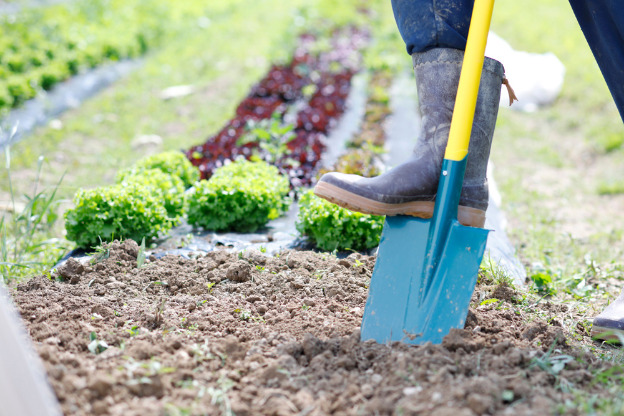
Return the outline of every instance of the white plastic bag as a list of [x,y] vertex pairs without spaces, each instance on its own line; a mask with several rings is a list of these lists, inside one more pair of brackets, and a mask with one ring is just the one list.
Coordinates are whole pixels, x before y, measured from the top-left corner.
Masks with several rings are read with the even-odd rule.
[[[510,108],[520,111],[532,112],[553,102],[561,91],[565,74],[565,68],[562,62],[551,52],[539,54],[515,50],[504,40],[491,31],[489,34],[485,55],[499,61],[504,65],[506,76],[518,99]],[[509,106],[509,99],[506,89],[502,90],[500,106]]]

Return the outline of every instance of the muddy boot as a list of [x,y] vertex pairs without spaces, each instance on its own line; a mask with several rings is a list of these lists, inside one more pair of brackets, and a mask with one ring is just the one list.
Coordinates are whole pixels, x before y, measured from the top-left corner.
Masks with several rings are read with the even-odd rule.
[[593,320],[592,331],[592,337],[595,339],[609,341],[613,341],[617,343],[624,344],[624,317],[624,292],[623,290],[619,297],[613,302],[601,313]]
[[[432,217],[442,162],[447,142],[464,53],[456,49],[439,48],[412,55],[419,98],[420,111],[422,118],[420,137],[409,160],[374,178],[365,178],[360,176],[333,172],[323,175],[314,189],[316,195],[351,210],[374,215],[409,215],[425,218]],[[486,177],[487,164],[497,115],[504,71],[501,63],[489,58],[485,58],[471,136],[466,170],[458,214],[459,223],[470,226],[483,227],[488,203],[488,189]]]

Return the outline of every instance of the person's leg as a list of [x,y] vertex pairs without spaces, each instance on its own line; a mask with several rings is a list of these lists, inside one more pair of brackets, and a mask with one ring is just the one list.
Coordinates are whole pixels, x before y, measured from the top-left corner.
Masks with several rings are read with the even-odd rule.
[[620,0],[604,0],[600,1],[590,0],[570,0],[570,4],[597,62],[622,118],[624,121],[624,3]]
[[[367,178],[339,173],[328,173],[321,178],[315,188],[315,194],[348,209],[369,214],[382,215],[397,215],[402,214],[428,218],[432,215],[442,162],[447,141],[463,58],[463,51],[458,48],[439,47],[451,43],[464,48],[470,16],[452,14],[452,10],[463,13],[472,9],[472,1],[418,1],[394,0],[393,5],[397,23],[409,51],[420,49],[425,50],[412,53],[422,119],[420,136],[411,157],[404,163],[375,178]],[[459,221],[466,225],[482,227],[488,202],[486,170],[497,114],[503,75],[502,64],[486,57],[483,70],[471,136],[466,172],[458,216]]]
[[392,7],[398,30],[404,40],[408,54],[426,51],[433,48],[450,48],[464,50],[466,42],[474,0],[392,0]]
[[[624,121],[624,4],[619,0],[590,1],[586,0],[570,0],[571,6],[602,73],[622,118]],[[612,340],[620,342],[624,339],[624,292],[593,320],[592,335],[597,339]]]

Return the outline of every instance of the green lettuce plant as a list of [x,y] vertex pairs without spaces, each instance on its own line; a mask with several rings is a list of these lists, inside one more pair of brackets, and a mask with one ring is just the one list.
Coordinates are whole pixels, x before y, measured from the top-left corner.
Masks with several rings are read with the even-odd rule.
[[189,224],[211,230],[218,231],[225,231],[252,232],[263,226],[270,220],[276,218],[289,207],[289,180],[280,174],[277,168],[262,161],[252,162],[240,159],[216,170],[210,179],[198,182],[187,195],[188,209],[187,217]]
[[148,243],[157,237],[160,232],[164,233],[170,230],[174,222],[169,216],[159,193],[139,182],[129,182],[87,190],[82,189],[78,191],[74,197],[74,207],[65,212],[65,225],[67,233],[67,239],[75,242],[80,247],[88,248],[95,247],[103,241],[108,242],[114,239],[132,239],[139,242],[144,238]]
[[190,162],[182,152],[176,151],[168,151],[140,159],[139,161],[128,170],[123,170],[118,173],[117,178],[117,182],[121,182],[122,178],[130,174],[135,175],[144,171],[152,169],[157,169],[163,172],[177,177],[181,179],[185,188],[189,188],[199,179],[200,175],[199,170],[194,166]]
[[368,215],[350,211],[315,196],[311,190],[303,193],[299,201],[299,210],[296,227],[301,234],[306,235],[321,249],[330,251],[337,250],[364,250],[374,247],[379,244],[384,221],[384,217]]
[[134,169],[127,169],[118,173],[117,177],[118,183],[125,184],[135,183],[148,189],[160,197],[169,217],[174,221],[177,226],[185,212],[185,202],[184,193],[185,189],[183,181],[178,177],[164,172],[158,169],[149,169],[141,171]]

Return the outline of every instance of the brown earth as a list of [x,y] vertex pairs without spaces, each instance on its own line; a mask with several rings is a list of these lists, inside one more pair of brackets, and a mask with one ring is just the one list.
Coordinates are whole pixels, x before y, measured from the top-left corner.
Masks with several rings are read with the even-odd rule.
[[61,268],[57,279],[40,276],[19,285],[13,296],[47,371],[52,385],[66,415],[410,415],[463,416],[489,414],[530,415],[547,414],[573,397],[566,385],[593,391],[592,370],[607,365],[566,340],[566,333],[555,318],[567,307],[545,303],[536,304],[548,321],[528,321],[512,287],[487,285],[483,277],[473,297],[473,306],[489,298],[501,299],[471,309],[465,329],[452,330],[441,345],[410,346],[400,343],[381,345],[371,341],[359,342],[359,328],[375,258],[354,253],[345,259],[309,251],[287,251],[270,258],[259,252],[230,253],[218,250],[191,260],[170,256],[149,261],[137,268],[138,245],[132,241],[110,244],[97,264],[84,265],[72,258]]

